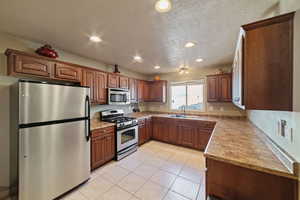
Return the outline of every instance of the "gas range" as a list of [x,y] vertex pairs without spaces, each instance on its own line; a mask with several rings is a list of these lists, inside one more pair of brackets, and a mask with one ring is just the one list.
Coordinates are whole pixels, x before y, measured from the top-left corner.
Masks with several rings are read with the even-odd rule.
[[124,116],[124,111],[122,110],[109,110],[101,112],[101,120],[106,122],[115,123],[116,123],[117,127],[117,130],[121,130],[127,128],[135,126],[138,124],[138,120],[136,118],[128,117]]
[[136,151],[138,146],[138,120],[134,118],[124,116],[124,111],[122,110],[108,110],[101,112],[101,120],[106,122],[115,123],[117,127],[116,138],[116,159],[119,160]]
[[138,120],[134,118],[128,117],[119,117],[115,119],[113,119],[103,120],[111,123],[116,123],[118,131],[119,130],[124,129],[129,127],[136,126],[138,124]]

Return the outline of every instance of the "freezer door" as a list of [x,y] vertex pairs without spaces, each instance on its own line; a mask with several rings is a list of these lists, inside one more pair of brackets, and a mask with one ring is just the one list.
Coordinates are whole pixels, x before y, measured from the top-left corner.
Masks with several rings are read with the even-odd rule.
[[60,120],[79,118],[86,117],[86,97],[89,96],[90,89],[83,87],[76,87],[59,85],[38,83],[24,82],[19,82],[19,124],[27,124]]
[[19,200],[51,200],[68,191],[88,179],[90,174],[90,140],[87,141],[85,136],[86,126],[85,120],[67,123],[50,125],[30,128],[20,129],[19,140]]

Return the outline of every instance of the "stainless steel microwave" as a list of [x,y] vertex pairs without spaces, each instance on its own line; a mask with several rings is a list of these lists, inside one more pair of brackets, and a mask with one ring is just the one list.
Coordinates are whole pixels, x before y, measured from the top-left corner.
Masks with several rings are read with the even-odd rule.
[[130,94],[129,90],[125,89],[113,88],[109,88],[108,91],[108,103],[111,105],[121,105],[130,104]]

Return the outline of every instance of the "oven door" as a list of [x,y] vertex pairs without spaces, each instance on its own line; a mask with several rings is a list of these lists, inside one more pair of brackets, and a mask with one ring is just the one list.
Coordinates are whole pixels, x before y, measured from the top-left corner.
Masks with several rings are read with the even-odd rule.
[[138,140],[138,126],[134,126],[134,127],[127,128],[122,130],[118,130],[117,133],[117,150],[118,152],[132,145],[137,144]]

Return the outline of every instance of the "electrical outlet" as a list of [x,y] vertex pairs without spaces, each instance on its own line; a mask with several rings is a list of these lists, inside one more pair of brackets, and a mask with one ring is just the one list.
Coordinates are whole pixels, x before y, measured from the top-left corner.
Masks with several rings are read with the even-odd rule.
[[280,136],[285,137],[286,137],[287,129],[287,121],[285,120],[280,120]]

